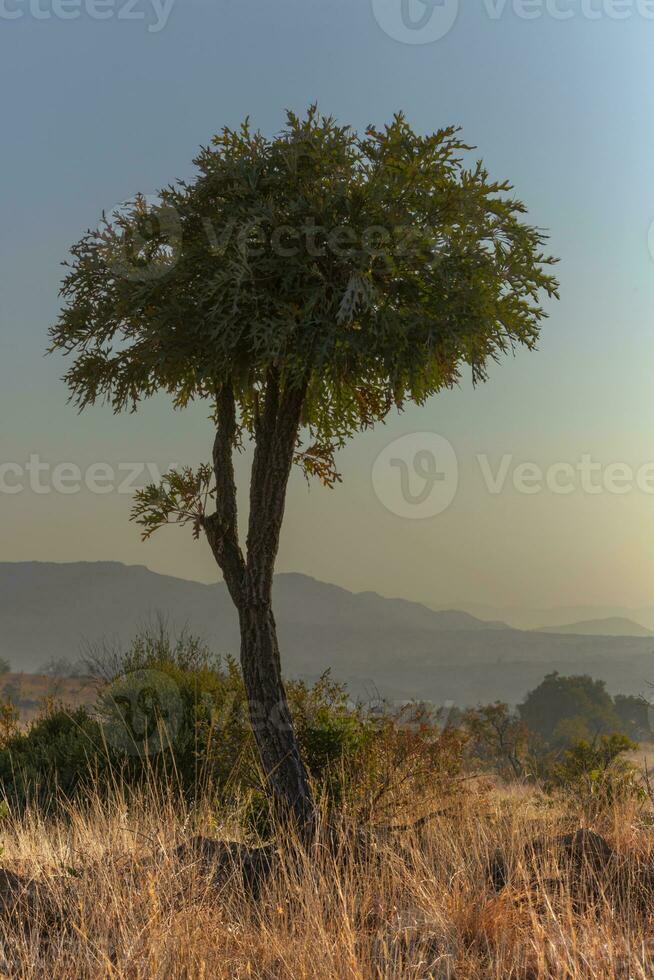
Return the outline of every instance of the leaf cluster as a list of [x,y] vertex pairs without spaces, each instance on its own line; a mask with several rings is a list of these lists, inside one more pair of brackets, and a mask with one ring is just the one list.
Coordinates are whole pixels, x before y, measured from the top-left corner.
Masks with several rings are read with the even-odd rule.
[[[453,126],[424,136],[415,132],[401,113],[382,129],[370,126],[361,134],[319,113],[314,105],[302,119],[289,111],[283,131],[271,139],[252,131],[247,120],[238,130],[225,128],[195,158],[196,177],[162,188],[154,205],[142,196],[111,214],[73,246],[62,290],[63,310],[51,332],[52,348],[73,358],[65,377],[79,408],[105,399],[119,412],[164,389],[180,407],[197,398],[213,399],[226,381],[234,388],[240,432],[255,432],[258,400],[271,370],[280,378],[282,390],[306,385],[302,419],[308,447],[295,458],[312,475],[335,477],[329,454],[355,432],[385,418],[393,406],[424,402],[431,394],[456,383],[466,366],[475,380],[485,380],[488,364],[520,345],[534,347],[544,315],[541,297],[557,295],[542,232],[523,221],[524,206],[512,196],[509,183],[492,181],[482,163],[465,164],[470,151]],[[158,515],[166,521],[168,504],[163,490]]]

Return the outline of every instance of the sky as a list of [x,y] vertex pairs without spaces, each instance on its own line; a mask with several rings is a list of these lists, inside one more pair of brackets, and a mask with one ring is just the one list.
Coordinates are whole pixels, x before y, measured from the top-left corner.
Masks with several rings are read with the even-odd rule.
[[[398,0],[65,0],[0,0],[0,82],[3,92],[0,221],[0,561],[116,560],[203,582],[218,577],[208,547],[181,529],[166,529],[147,544],[128,520],[134,474],[208,459],[212,430],[202,406],[174,413],[164,397],[148,402],[137,415],[116,417],[100,406],[79,416],[67,402],[61,358],[44,356],[48,329],[59,309],[58,286],[67,249],[102,213],[139,191],[149,194],[178,177],[191,177],[193,155],[224,125],[237,125],[246,115],[269,136],[282,128],[285,108],[301,111],[312,103],[357,128],[386,122],[400,108],[421,133],[456,123],[495,177],[511,180],[533,223],[548,230],[561,285],[561,301],[550,303],[537,352],[522,352],[493,368],[489,382],[474,389],[468,381],[356,438],[338,457],[344,483],[331,491],[307,484],[299,473],[291,481],[278,566],[343,585],[443,605],[470,602],[517,606],[654,605],[654,163],[653,4],[645,0],[429,0]],[[439,477],[425,496],[419,461],[427,451]],[[238,478],[247,480],[248,453],[238,460]]]

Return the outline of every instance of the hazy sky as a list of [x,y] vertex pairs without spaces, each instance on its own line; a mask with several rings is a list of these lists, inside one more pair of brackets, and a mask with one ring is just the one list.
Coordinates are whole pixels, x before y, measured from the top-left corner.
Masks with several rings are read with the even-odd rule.
[[[488,385],[473,391],[469,382],[359,438],[340,456],[345,483],[333,492],[308,487],[298,474],[291,485],[279,565],[360,590],[367,589],[439,603],[467,600],[502,604],[654,603],[654,467],[637,472],[654,458],[654,266],[648,238],[654,215],[654,4],[624,0],[548,0],[548,4],[467,0],[446,36],[423,44],[446,27],[455,0],[431,8],[410,0],[409,13],[424,31],[403,28],[399,0],[176,0],[172,7],[141,0],[0,0],[0,79],[4,96],[0,242],[0,560],[115,560],[144,564],[166,573],[209,581],[216,576],[207,547],[174,528],[145,545],[128,519],[128,493],[60,493],[52,488],[52,471],[25,473],[30,456],[50,465],[72,462],[87,475],[92,463],[195,463],[208,457],[211,433],[202,408],[174,414],[164,399],[148,404],[138,416],[116,418],[100,407],[80,417],[67,404],[60,359],[43,358],[47,327],[58,311],[57,287],[66,250],[106,207],[190,173],[191,156],[224,124],[237,124],[246,113],[268,134],[282,126],[284,107],[302,110],[311,101],[357,127],[384,122],[401,107],[420,131],[457,122],[495,176],[512,180],[534,223],[551,229],[551,248],[560,258],[561,302],[551,305],[539,351],[520,355],[496,368]],[[418,450],[432,448],[445,480],[435,483],[432,503],[414,506],[397,495],[402,470],[389,459],[405,459],[412,494],[423,486],[413,469]],[[458,461],[458,490],[447,510],[433,515],[453,487],[452,459],[431,439],[410,434],[435,433],[450,441]],[[373,487],[373,465],[389,441],[410,436],[379,460]],[[521,469],[525,461],[540,465],[544,475]],[[559,462],[582,468],[546,471]]]

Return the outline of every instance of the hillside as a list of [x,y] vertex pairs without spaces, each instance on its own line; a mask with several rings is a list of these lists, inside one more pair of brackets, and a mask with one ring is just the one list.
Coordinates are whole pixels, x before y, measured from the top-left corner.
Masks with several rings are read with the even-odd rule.
[[624,636],[654,637],[654,632],[625,617],[609,617],[609,618],[589,620],[565,625],[541,627],[539,631],[548,633],[587,635]]
[[[654,642],[646,636],[591,636],[514,630],[501,623],[487,623],[467,613],[448,610],[438,612],[413,602],[366,593],[357,594],[298,574],[281,574],[275,580],[275,605],[286,675],[314,679],[329,666],[335,676],[348,682],[355,696],[423,697],[441,703],[450,700],[460,704],[497,699],[517,701],[551,669],[565,673],[586,672],[606,680],[612,692],[643,693],[654,678]],[[163,615],[174,631],[188,626],[220,653],[238,653],[237,619],[224,584],[207,585],[155,574],[144,567],[102,562],[62,564],[32,563],[0,564],[0,655],[10,659],[14,670],[34,670],[53,657],[75,659],[91,644],[126,645],[137,629]]]

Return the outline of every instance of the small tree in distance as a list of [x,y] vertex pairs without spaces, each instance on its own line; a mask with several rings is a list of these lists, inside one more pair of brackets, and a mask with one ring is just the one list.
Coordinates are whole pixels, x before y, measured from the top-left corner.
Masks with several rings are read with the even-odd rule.
[[622,731],[624,727],[604,681],[594,679],[588,675],[563,676],[555,671],[546,675],[542,682],[528,694],[518,708],[522,721],[533,731],[552,745],[566,745],[578,740],[591,740],[599,735]]
[[[485,380],[488,363],[520,345],[534,348],[544,315],[540,295],[557,295],[541,232],[522,221],[523,205],[508,195],[510,184],[492,182],[481,163],[464,166],[466,147],[453,127],[423,136],[415,133],[400,113],[381,131],[371,126],[361,135],[310,108],[304,119],[288,112],[285,131],[269,140],[246,123],[237,132],[226,128],[196,157],[196,179],[163,188],[154,206],[139,197],[77,242],[62,289],[65,306],[51,333],[52,348],[74,357],[65,379],[80,410],[103,399],[117,412],[135,409],[142,399],[165,390],[179,409],[197,398],[208,401],[215,425],[212,461],[196,470],[175,471],[137,495],[134,516],[147,536],[168,522],[191,523],[196,536],[205,535],[240,616],[242,670],[262,766],[278,809],[304,825],[313,821],[314,803],[285,698],[271,594],[288,481],[293,463],[331,487],[339,478],[333,456],[346,440],[411,402],[422,405],[431,395],[456,383],[464,366],[476,381]],[[247,438],[254,442],[245,550],[240,542],[233,456]]]

